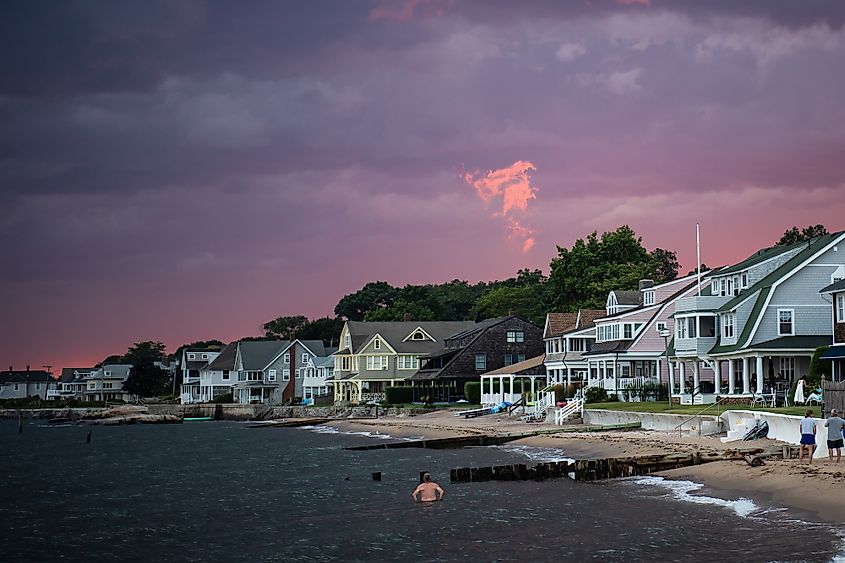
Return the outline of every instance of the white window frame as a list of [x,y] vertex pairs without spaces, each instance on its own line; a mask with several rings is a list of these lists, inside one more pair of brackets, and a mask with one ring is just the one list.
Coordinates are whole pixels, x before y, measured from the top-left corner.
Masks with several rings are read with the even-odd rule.
[[222,370],[221,378],[224,380],[229,380],[230,378],[230,370]]
[[735,314],[731,313],[727,313],[722,316],[722,336],[725,338],[733,339],[735,330]]
[[295,377],[297,379],[302,379],[305,375],[304,371],[308,368],[298,368],[296,372]]
[[290,364],[290,353],[285,353],[283,357],[283,363],[288,364]]
[[520,330],[509,330],[506,335],[507,343],[524,343],[524,331]]
[[373,341],[373,349],[376,350],[380,350],[381,348],[381,340],[377,338]]
[[388,356],[380,355],[367,355],[366,358],[366,369],[369,371],[379,371],[388,369],[389,360]]
[[780,368],[779,372],[783,374],[788,381],[793,380],[795,373],[795,358],[793,357],[782,356],[779,360]]
[[845,323],[845,293],[836,294],[836,323]]
[[207,353],[203,353],[201,356],[202,359],[206,359],[208,358],[208,354]]
[[196,358],[196,354],[194,353],[188,353],[187,355],[188,359],[194,359]]
[[622,338],[628,340],[633,338],[633,325],[630,323],[624,323],[623,328],[623,334]]
[[655,301],[655,292],[652,290],[644,292],[644,305],[653,305]]
[[[777,332],[778,336],[790,336],[795,334],[795,320],[794,309],[777,309]],[[782,324],[784,324],[781,320],[781,313],[789,313],[789,318],[790,332],[782,332]]]
[[475,354],[475,371],[487,371],[487,355],[483,353],[478,353],[480,354]]
[[290,379],[290,369],[286,368],[282,370],[282,380],[285,381],[289,381]]
[[396,366],[398,370],[419,370],[419,360],[417,356],[408,354],[404,354],[396,356]]
[[742,273],[741,276],[741,287],[744,289],[748,287],[748,274],[746,273]]
[[273,382],[275,382],[277,378],[277,370],[275,369],[270,369],[268,372],[268,381]]
[[301,356],[301,363],[303,364],[307,364],[309,360],[309,354],[307,353],[302,353]]

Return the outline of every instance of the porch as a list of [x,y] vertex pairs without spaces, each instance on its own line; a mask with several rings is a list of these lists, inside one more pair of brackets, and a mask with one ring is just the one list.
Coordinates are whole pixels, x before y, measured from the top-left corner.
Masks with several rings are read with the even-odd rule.
[[481,378],[481,404],[486,406],[495,405],[505,401],[514,403],[526,395],[526,401],[534,401],[538,396],[539,390],[546,387],[546,375],[513,375],[483,374]]

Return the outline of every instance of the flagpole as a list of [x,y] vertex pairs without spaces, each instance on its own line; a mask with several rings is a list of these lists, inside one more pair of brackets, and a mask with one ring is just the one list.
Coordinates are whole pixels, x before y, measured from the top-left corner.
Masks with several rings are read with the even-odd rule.
[[699,223],[696,223],[696,239],[697,261],[697,278],[698,292],[698,296],[701,296],[701,268],[700,245],[700,232]]

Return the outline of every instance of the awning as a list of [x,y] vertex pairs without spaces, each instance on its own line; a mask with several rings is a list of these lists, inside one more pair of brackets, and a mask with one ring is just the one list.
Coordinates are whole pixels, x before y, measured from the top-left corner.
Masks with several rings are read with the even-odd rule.
[[827,359],[831,360],[836,359],[845,359],[845,345],[840,345],[836,346],[831,346],[824,352],[818,357],[821,359]]

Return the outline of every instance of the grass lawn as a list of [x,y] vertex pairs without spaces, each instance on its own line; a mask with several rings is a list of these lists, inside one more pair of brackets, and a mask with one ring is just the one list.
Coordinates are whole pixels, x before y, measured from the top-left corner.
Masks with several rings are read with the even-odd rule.
[[[622,411],[696,415],[709,405],[683,405],[673,404],[670,409],[668,402],[607,402],[605,403],[588,403],[584,408],[589,409],[601,409]],[[794,407],[768,407],[744,405],[715,405],[702,414],[709,415],[718,415],[727,410],[755,410],[782,414],[803,416],[808,408],[812,409],[816,417],[822,416],[820,406],[806,407],[802,406]]]

